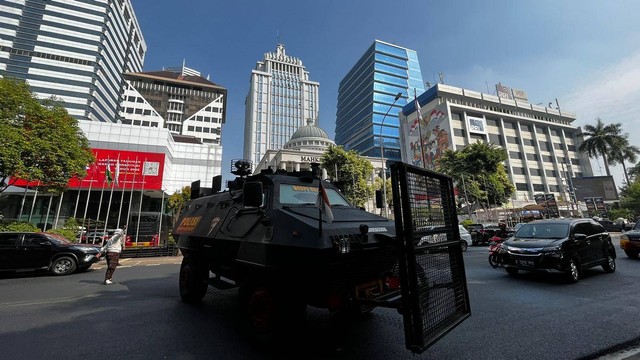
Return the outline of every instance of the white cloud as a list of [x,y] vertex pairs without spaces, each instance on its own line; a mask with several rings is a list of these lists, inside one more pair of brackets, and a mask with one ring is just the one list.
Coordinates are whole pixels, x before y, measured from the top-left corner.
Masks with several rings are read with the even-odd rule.
[[[566,97],[560,107],[576,113],[577,119],[574,125],[595,124],[595,118],[599,117],[606,123],[621,123],[624,132],[629,133],[631,144],[640,145],[640,139],[637,128],[640,124],[640,51],[598,71],[588,78]],[[617,185],[622,185],[623,178],[623,171],[621,166],[616,166],[611,169]],[[594,175],[606,175],[604,168],[593,159],[592,163]]]

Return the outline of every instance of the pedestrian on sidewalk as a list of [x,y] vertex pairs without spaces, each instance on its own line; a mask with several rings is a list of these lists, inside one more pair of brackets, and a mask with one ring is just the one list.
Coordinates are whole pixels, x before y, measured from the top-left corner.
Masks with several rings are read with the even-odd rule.
[[102,255],[106,253],[107,268],[105,276],[104,284],[113,284],[112,277],[114,272],[119,264],[119,260],[121,252],[125,248],[126,230],[126,225],[124,229],[116,229],[113,236],[103,245],[99,253],[95,256],[99,259]]

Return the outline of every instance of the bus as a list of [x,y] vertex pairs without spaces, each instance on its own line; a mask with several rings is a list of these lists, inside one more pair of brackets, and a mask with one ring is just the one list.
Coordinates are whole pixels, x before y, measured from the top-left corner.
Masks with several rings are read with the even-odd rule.
[[131,214],[127,225],[127,237],[125,247],[165,247],[168,243],[168,238],[172,224],[172,219],[170,215],[162,214],[159,212],[137,212]]

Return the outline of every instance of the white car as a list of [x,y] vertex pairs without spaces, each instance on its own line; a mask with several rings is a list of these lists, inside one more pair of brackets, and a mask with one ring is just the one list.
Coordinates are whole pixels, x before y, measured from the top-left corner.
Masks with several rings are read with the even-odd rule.
[[462,250],[465,251],[467,250],[468,246],[472,245],[472,241],[471,234],[465,229],[463,225],[459,225],[459,231],[461,240],[464,241],[462,246]]

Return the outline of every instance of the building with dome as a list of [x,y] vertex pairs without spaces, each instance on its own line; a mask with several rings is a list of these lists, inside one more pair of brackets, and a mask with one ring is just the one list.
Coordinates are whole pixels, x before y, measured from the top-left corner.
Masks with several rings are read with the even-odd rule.
[[[307,125],[300,127],[284,145],[281,150],[268,150],[254,169],[254,174],[258,174],[263,170],[270,168],[274,170],[282,169],[290,172],[311,170],[311,163],[321,163],[321,158],[325,151],[331,146],[336,146],[335,142],[329,138],[326,132],[321,128],[317,126],[313,120],[309,119]],[[375,178],[381,174],[381,158],[363,157],[372,163],[374,169],[368,182],[369,184],[373,184]],[[366,210],[372,212],[378,212],[372,199],[365,207]],[[328,171],[334,170],[322,168],[322,179],[328,178]]]

